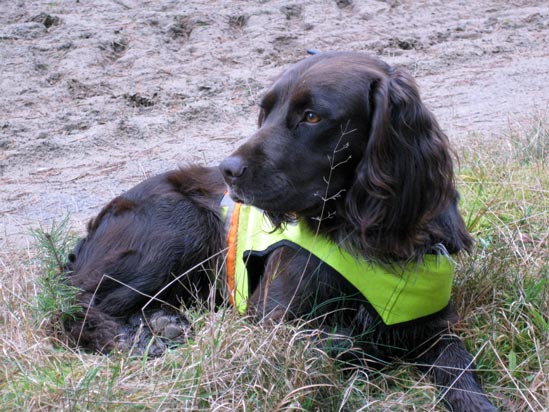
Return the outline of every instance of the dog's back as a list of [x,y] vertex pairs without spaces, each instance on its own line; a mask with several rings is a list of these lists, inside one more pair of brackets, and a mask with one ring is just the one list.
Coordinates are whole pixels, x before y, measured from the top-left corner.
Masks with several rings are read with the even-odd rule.
[[141,312],[142,307],[153,310],[161,305],[179,307],[180,303],[190,303],[208,297],[223,239],[218,203],[223,187],[222,181],[216,169],[193,167],[164,173],[146,180],[114,199],[89,223],[87,236],[77,245],[68,265],[69,280],[72,285],[82,290],[78,297],[79,303],[83,308],[80,319],[66,324],[71,336],[81,346],[92,350],[109,351],[116,345],[116,337],[128,323],[136,323],[127,316]]

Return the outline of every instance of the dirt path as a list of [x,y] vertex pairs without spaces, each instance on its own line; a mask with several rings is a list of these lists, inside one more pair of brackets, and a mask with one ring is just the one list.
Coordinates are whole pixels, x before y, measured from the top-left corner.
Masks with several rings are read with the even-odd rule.
[[189,162],[215,164],[255,128],[256,100],[269,79],[289,64],[305,57],[305,48],[324,50],[359,50],[378,54],[391,63],[405,66],[415,74],[424,97],[456,145],[468,144],[468,135],[479,132],[488,140],[508,131],[510,126],[549,113],[549,6],[546,1],[415,1],[411,0],[237,1],[151,1],[115,0],[46,2],[0,0],[0,247],[25,245],[29,228],[58,219],[69,213],[76,229],[81,231],[85,223],[106,201],[146,176]]

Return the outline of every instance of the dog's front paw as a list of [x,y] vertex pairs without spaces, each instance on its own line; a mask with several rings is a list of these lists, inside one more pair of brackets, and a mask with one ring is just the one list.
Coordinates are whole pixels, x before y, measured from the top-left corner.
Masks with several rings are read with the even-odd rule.
[[127,351],[135,356],[141,356],[146,353],[149,357],[156,357],[160,356],[170,347],[186,342],[192,333],[190,324],[186,318],[181,313],[160,308],[161,309],[144,313],[137,313],[129,317],[125,331],[118,337],[118,347],[120,350]]
[[163,310],[159,310],[152,315],[149,320],[149,326],[153,334],[161,338],[167,342],[165,343],[182,343],[186,341],[191,334],[191,326],[187,319],[179,313],[168,313]]

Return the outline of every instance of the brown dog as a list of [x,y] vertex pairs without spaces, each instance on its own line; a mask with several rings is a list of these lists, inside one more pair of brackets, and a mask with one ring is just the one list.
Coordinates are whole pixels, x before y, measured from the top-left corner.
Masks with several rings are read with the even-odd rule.
[[[421,99],[411,75],[366,55],[354,53],[325,53],[302,60],[281,75],[262,98],[258,131],[243,145],[221,163],[219,169],[191,167],[151,178],[110,202],[89,225],[87,237],[78,244],[68,266],[71,284],[82,289],[79,300],[84,309],[81,317],[65,325],[70,336],[83,348],[105,352],[116,346],[144,348],[152,333],[177,341],[183,338],[188,325],[182,315],[166,311],[166,305],[188,304],[211,296],[216,274],[225,261],[225,224],[220,202],[227,185],[233,200],[262,209],[273,225],[271,229],[282,229],[298,221],[305,232],[313,233],[363,264],[391,272],[368,284],[371,272],[361,265],[355,278],[341,273],[305,247],[288,240],[247,256],[247,312],[261,319],[314,319],[319,328],[353,337],[355,357],[385,362],[401,358],[418,364],[444,392],[444,400],[452,411],[494,411],[472,372],[471,358],[462,343],[449,329],[456,317],[443,291],[428,279],[421,279],[429,297],[413,307],[404,297],[398,305],[404,317],[386,317],[369,293],[384,293],[385,278],[422,276],[409,267],[427,267],[427,263],[468,249],[472,243],[457,209],[458,200],[448,140]],[[153,355],[162,353],[165,343],[159,338],[151,348]],[[430,300],[444,302],[441,307],[430,308]],[[138,326],[144,322],[144,332],[135,337]],[[366,279],[367,290],[358,285]]]

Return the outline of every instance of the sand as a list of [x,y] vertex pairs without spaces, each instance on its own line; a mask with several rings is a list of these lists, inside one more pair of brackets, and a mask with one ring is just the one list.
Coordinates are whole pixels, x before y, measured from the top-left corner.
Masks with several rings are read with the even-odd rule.
[[69,215],[75,232],[83,233],[86,221],[97,213],[103,204],[147,176],[191,162],[215,165],[256,128],[257,101],[272,78],[292,63],[306,57],[306,49],[362,51],[378,55],[390,63],[405,67],[415,75],[425,100],[456,147],[474,144],[473,135],[497,141],[514,128],[549,113],[549,4],[545,1],[368,1],[335,0],[286,2],[276,0],[238,1],[184,1],[84,0],[80,1],[1,1],[0,11],[0,245],[4,249],[25,247],[29,241],[29,230]]

